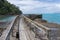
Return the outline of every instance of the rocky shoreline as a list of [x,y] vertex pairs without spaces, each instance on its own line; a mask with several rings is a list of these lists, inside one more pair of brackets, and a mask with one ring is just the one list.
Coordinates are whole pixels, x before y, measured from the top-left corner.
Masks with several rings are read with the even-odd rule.
[[38,22],[38,23],[50,28],[60,28],[60,25],[56,23],[49,23],[48,21],[40,19],[35,19],[34,21]]

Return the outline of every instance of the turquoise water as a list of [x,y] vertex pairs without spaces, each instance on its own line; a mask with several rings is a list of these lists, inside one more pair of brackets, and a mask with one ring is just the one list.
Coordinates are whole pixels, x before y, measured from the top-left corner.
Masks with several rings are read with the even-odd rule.
[[4,17],[0,17],[0,21],[6,22],[10,21],[8,22],[12,21],[15,16],[2,16]]
[[60,14],[58,13],[54,13],[56,14],[43,14],[43,19],[47,20],[48,22],[60,24]]
[[[56,14],[43,14],[43,19],[47,20],[48,22],[60,24],[60,14],[58,13],[54,13]],[[4,22],[9,21],[10,21],[16,16],[6,16],[2,18],[0,18],[0,21],[6,21]]]

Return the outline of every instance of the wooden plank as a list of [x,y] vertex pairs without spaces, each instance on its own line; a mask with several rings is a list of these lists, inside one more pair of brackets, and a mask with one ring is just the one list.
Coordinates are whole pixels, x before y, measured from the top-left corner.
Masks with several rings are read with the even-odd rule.
[[24,26],[25,28],[22,17],[20,20],[19,31],[19,38],[20,36],[19,40],[30,40],[29,36],[26,34],[28,34],[25,29]]
[[[28,22],[31,23],[30,25],[34,26],[34,28],[38,28],[34,30],[35,34],[38,34],[39,37],[41,37],[44,36],[44,39],[48,40],[47,36],[48,34],[46,33],[46,30],[49,30],[49,29],[44,30],[43,28],[45,28],[45,26],[43,26],[43,28],[39,27],[36,23],[34,23],[34,21],[30,20],[29,18],[25,17],[25,21],[26,21]],[[46,36],[45,34],[47,34]],[[42,36],[39,35],[42,35]],[[44,35],[45,35],[45,36]],[[43,38],[42,39],[43,39]]]
[[34,21],[35,24],[46,30],[50,30],[51,29],[47,27]]
[[6,40],[6,39],[8,36],[13,26],[14,22],[17,17],[17,15],[14,19],[13,17],[13,20],[10,25],[6,28],[7,29],[3,31],[5,32],[3,32],[1,38],[0,36],[0,40]]
[[35,38],[35,33],[31,30],[29,28],[25,22],[24,23],[26,27],[25,28],[30,38],[30,40],[41,40],[37,38]]
[[31,23],[31,22],[37,25],[46,30],[50,30],[51,29],[45,26],[43,26],[43,25],[31,20],[31,19],[28,18],[23,15],[23,16],[26,20],[27,21]]

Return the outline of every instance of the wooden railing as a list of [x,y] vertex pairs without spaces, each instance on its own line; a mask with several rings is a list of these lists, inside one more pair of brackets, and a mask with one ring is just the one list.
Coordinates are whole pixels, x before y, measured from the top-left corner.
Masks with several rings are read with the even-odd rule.
[[9,26],[5,29],[7,30],[4,30],[0,38],[0,40],[10,40],[10,38],[11,32],[13,37],[13,33],[14,25],[18,18],[18,16],[15,16],[10,24],[11,25],[7,25]]
[[29,27],[30,25],[30,28],[35,34],[39,36],[40,39],[42,40],[44,39],[40,38],[40,36],[41,36],[39,31],[42,31],[43,32],[42,35],[44,32],[47,37],[47,40],[49,40],[50,36],[49,37],[50,28],[47,27],[42,25],[43,24],[36,23],[38,22],[33,21],[25,16],[23,14],[23,17],[25,21],[25,24],[26,22]]

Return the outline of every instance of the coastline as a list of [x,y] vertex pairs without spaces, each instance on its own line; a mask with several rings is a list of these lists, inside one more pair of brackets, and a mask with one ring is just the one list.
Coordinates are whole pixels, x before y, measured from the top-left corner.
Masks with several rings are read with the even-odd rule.
[[56,23],[52,23],[51,21],[51,23],[46,20],[40,19],[35,19],[34,21],[38,22],[38,23],[50,28],[60,28],[60,25]]
[[50,14],[42,14],[42,18],[43,20],[47,20],[49,23],[53,23],[60,24],[60,14],[58,13],[54,13]]

